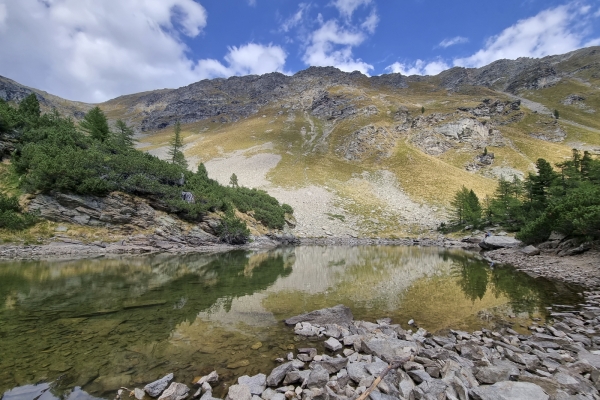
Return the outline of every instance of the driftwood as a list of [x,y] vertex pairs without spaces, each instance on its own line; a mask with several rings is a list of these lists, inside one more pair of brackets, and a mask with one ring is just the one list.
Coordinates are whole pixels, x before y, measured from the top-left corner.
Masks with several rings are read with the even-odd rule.
[[379,384],[383,379],[391,370],[399,368],[401,365],[410,360],[410,357],[406,357],[392,363],[384,370],[380,376],[376,378],[369,388],[360,396],[356,400],[365,400],[370,394]]

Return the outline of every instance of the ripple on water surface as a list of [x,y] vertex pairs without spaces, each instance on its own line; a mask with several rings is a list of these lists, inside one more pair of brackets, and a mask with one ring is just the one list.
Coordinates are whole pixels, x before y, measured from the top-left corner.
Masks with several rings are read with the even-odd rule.
[[177,381],[189,384],[197,376],[217,370],[222,378],[214,395],[224,395],[226,386],[242,375],[270,371],[274,365],[273,360],[300,346],[314,343],[299,341],[281,321],[291,316],[340,303],[349,306],[357,319],[372,321],[386,316],[407,328],[406,321],[413,319],[421,326],[431,331],[450,329],[474,330],[511,320],[517,330],[535,318],[545,319],[545,308],[553,303],[576,304],[579,298],[575,289],[556,283],[533,279],[508,267],[492,268],[472,253],[432,248],[382,246],[336,247],[307,246],[255,252],[235,251],[221,254],[161,255],[64,261],[5,262],[0,264],[0,389],[6,399],[21,399],[27,391],[44,390],[39,400],[59,398],[82,399],[113,397],[119,387],[140,387],[172,371]]

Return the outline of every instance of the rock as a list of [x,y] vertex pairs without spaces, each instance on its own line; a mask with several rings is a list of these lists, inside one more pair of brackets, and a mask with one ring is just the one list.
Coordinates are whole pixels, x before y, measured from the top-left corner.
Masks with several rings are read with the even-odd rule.
[[148,384],[144,387],[144,391],[151,397],[156,397],[160,396],[162,392],[166,389],[172,379],[173,381],[174,375],[171,373],[158,380]]
[[432,379],[427,381],[422,382],[414,391],[415,399],[426,399],[424,400],[433,399],[438,399],[446,397],[444,394],[449,386],[441,380]]
[[499,236],[493,235],[483,239],[483,241],[479,243],[479,247],[485,250],[492,250],[502,248],[512,248],[520,246],[522,242],[514,238],[506,236]]
[[485,384],[493,384],[502,381],[507,381],[514,377],[519,376],[519,370],[514,364],[507,362],[502,362],[500,361],[493,365],[486,367],[477,368],[477,372],[474,374],[476,378],[480,383]]
[[238,384],[248,386],[252,395],[261,395],[266,388],[266,374],[258,374],[251,377],[247,375],[242,376],[238,378]]
[[324,344],[325,348],[326,348],[334,352],[339,350],[343,347],[341,343],[336,339],[334,337],[330,337]]
[[134,391],[134,396],[136,399],[137,400],[143,400],[145,394],[144,390],[137,388],[135,388]]
[[559,241],[559,242],[565,239],[566,237],[566,235],[555,231],[552,231],[548,239],[548,241]]
[[172,382],[169,387],[165,390],[158,400],[182,400],[187,397],[187,395],[190,389],[184,384],[175,382]]
[[290,318],[285,320],[286,325],[295,325],[301,322],[309,322],[314,325],[323,326],[330,324],[336,324],[345,327],[347,327],[351,325],[353,319],[353,315],[350,309],[343,305],[338,305],[331,308],[322,309]]
[[418,384],[428,381],[433,379],[428,373],[423,370],[422,370],[416,369],[418,370],[412,370],[407,372],[407,373],[413,380],[415,382]]
[[316,366],[320,366],[327,370],[331,375],[338,372],[347,366],[348,362],[348,358],[333,358],[326,360],[321,361],[313,364]]
[[252,400],[252,395],[249,387],[245,385],[233,385],[229,387],[228,393],[225,400]]
[[311,371],[307,381],[307,386],[309,389],[316,388],[324,388],[327,383],[329,379],[329,373],[323,367],[317,367]]
[[285,377],[283,381],[283,384],[287,386],[288,385],[300,382],[301,383],[308,379],[309,374],[310,375],[311,371],[309,370],[301,371],[293,370],[289,372],[288,372]]
[[546,400],[550,398],[540,387],[532,383],[524,382],[513,382],[508,381],[504,382],[499,382],[493,385],[474,388],[471,392],[472,397],[476,400],[513,400],[517,399],[538,400]]
[[266,382],[268,386],[273,387],[278,386],[283,380],[288,372],[292,370],[293,366],[293,362],[287,362],[273,369],[270,375],[267,377]]
[[365,367],[366,363],[360,362],[354,363],[349,363],[346,368],[349,376],[353,381],[357,383],[370,375]]
[[532,256],[539,255],[540,253],[540,249],[539,249],[534,246],[530,245],[521,249],[521,252],[528,256]]
[[241,360],[228,364],[227,367],[229,369],[235,369],[248,366],[249,364],[250,366],[250,361],[246,359],[242,360]]
[[411,351],[417,351],[417,346],[415,342],[391,338],[372,337],[361,342],[361,347],[362,351],[368,354],[372,354],[388,362],[394,362],[401,358],[409,356]]

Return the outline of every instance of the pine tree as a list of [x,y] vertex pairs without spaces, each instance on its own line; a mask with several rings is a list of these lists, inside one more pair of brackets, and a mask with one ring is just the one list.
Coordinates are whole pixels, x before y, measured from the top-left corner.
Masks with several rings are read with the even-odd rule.
[[110,132],[108,122],[106,116],[100,108],[96,106],[89,111],[84,117],[80,123],[80,127],[83,131],[87,133],[94,139],[103,142],[109,137]]
[[176,121],[174,128],[174,133],[172,138],[170,142],[170,147],[168,151],[169,160],[174,164],[178,165],[187,170],[188,165],[184,155],[182,151],[183,145],[183,140],[181,136],[181,129],[180,122]]
[[478,198],[472,189],[470,190],[463,186],[455,195],[453,201],[451,202],[452,210],[452,222],[457,225],[466,224],[477,226],[481,223],[482,209]]

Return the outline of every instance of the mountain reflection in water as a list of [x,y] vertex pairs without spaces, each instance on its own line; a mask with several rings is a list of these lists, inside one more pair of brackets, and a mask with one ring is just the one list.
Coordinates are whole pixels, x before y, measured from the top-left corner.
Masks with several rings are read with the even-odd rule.
[[90,395],[108,398],[120,387],[139,387],[173,371],[177,381],[188,383],[195,377],[217,369],[222,379],[214,394],[224,394],[224,387],[242,375],[270,371],[274,360],[306,342],[295,341],[292,330],[281,323],[283,319],[297,314],[342,303],[350,307],[356,318],[372,321],[386,316],[403,325],[413,318],[424,328],[433,331],[451,328],[470,330],[492,325],[510,315],[514,322],[526,324],[534,317],[545,318],[545,308],[553,303],[576,304],[578,297],[573,288],[533,278],[505,267],[490,269],[486,263],[470,253],[431,248],[380,246],[339,247],[306,246],[255,252],[235,251],[217,254],[159,255],[140,257],[104,258],[67,261],[29,261],[0,263],[0,393],[5,392],[4,399],[15,399],[21,387],[41,382],[52,382],[52,391],[42,393],[47,398]]

